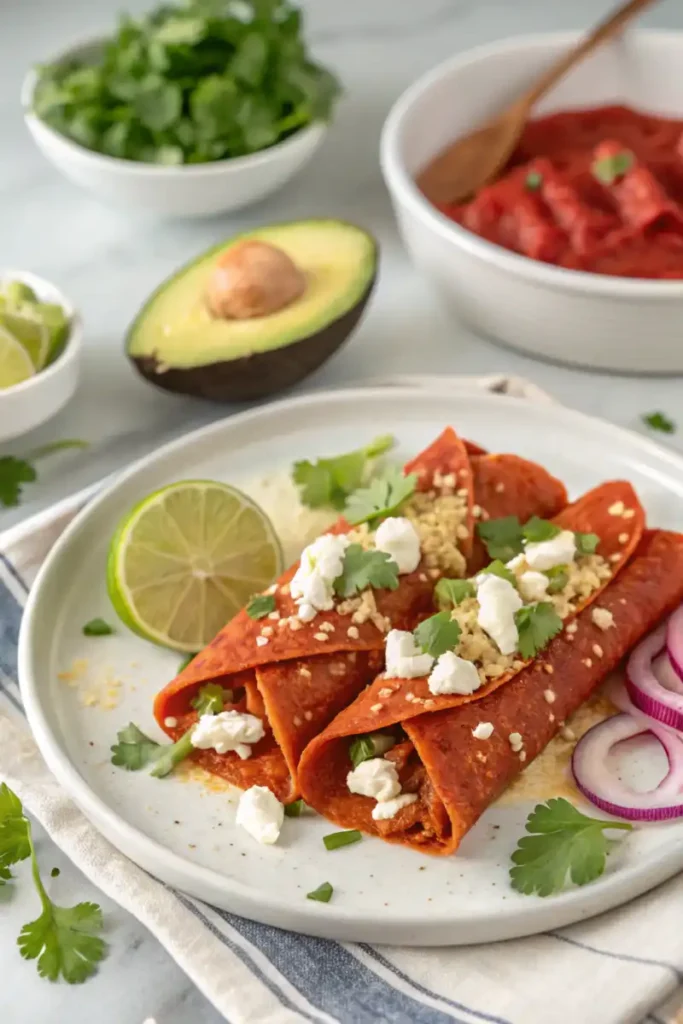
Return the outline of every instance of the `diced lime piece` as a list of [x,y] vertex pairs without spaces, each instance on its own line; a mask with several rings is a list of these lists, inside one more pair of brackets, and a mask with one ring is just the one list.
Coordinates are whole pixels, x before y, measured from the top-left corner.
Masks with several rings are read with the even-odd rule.
[[197,652],[246,604],[251,595],[267,587],[282,570],[282,551],[267,515],[243,493],[225,484],[204,480],[191,480],[172,484],[146,497],[122,519],[110,544],[107,573],[108,592],[118,616],[135,632],[152,642],[182,651]]
[[10,312],[6,310],[0,313],[0,325],[18,341],[26,350],[36,371],[42,369],[46,362],[48,356],[50,344],[50,333],[47,325],[32,312],[33,308],[23,305],[21,312]]
[[20,383],[34,375],[35,369],[31,359],[25,347],[8,332],[0,326],[0,389],[5,389]]
[[32,288],[23,282],[19,281],[10,281],[3,288],[5,299],[9,307],[20,306],[24,302],[33,303],[37,302],[37,297]]

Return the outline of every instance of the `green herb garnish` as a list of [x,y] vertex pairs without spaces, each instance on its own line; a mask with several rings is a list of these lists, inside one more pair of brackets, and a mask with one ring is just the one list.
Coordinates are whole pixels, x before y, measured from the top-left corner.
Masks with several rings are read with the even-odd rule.
[[461,632],[459,624],[450,618],[450,612],[444,611],[435,614],[419,624],[413,632],[416,644],[420,647],[423,652],[437,658],[444,653],[455,648],[459,640]]
[[477,523],[476,530],[478,535],[484,544],[491,559],[498,559],[506,563],[523,550],[523,536],[521,524],[517,516],[508,516]]
[[91,620],[83,626],[82,631],[85,636],[99,636],[112,635],[114,632],[113,628],[103,619],[98,617]]
[[600,541],[599,536],[593,533],[584,533],[576,532],[574,533],[577,554],[582,556],[594,554]]
[[117,733],[117,742],[111,748],[112,754],[111,763],[130,771],[136,771],[145,767],[158,757],[162,749],[162,745],[148,737],[132,722]]
[[302,812],[306,806],[305,802],[301,799],[298,799],[284,806],[284,812],[285,816],[293,818],[300,817]]
[[515,587],[517,587],[517,579],[513,572],[499,559],[494,559],[487,567],[483,569],[479,575],[487,575],[485,574],[495,575],[507,581]]
[[51,878],[55,878],[59,877],[61,873],[59,867],[55,867],[51,869],[50,876]]
[[565,565],[560,565],[545,571],[544,574],[548,579],[547,593],[552,594],[557,593],[563,590],[567,584],[569,579],[568,572],[568,567]]
[[9,455],[0,457],[0,505],[7,507],[16,507],[20,503],[23,485],[37,481],[37,471],[31,462],[66,449],[83,448],[88,447],[88,442],[72,439],[67,439],[48,444],[37,449],[24,458]]
[[525,540],[529,543],[540,543],[552,539],[561,532],[561,528],[553,523],[537,516],[533,516],[523,525],[522,532]]
[[320,885],[317,889],[307,894],[307,899],[309,899],[325,903],[329,902],[333,893],[333,887],[328,881]]
[[565,887],[568,875],[573,884],[584,885],[603,875],[607,855],[616,844],[604,836],[608,829],[632,830],[630,823],[594,819],[583,814],[564,798],[552,798],[545,804],[538,804],[527,820],[526,829],[530,834],[521,838],[512,856],[513,867],[509,870],[513,889],[525,894],[537,894],[544,897],[560,891]]
[[11,878],[10,866],[27,859],[31,860],[32,876],[42,907],[41,916],[23,927],[18,939],[19,952],[24,959],[37,960],[38,974],[54,982],[60,978],[71,984],[82,983],[96,972],[97,964],[106,957],[107,947],[99,935],[103,926],[101,908],[94,903],[80,903],[71,908],[56,906],[48,896],[41,879],[30,823],[24,814],[21,801],[3,782],[0,786],[0,887]]
[[210,714],[217,714],[222,711],[226,702],[232,702],[232,691],[223,689],[220,685],[213,683],[209,683],[201,687],[196,697],[192,699],[191,706],[197,711],[199,716]]
[[368,586],[393,590],[398,588],[398,564],[386,553],[376,549],[364,550],[360,544],[352,544],[345,550],[342,573],[334,582],[334,590],[340,597],[348,598],[362,591]]
[[349,758],[354,768],[365,761],[382,755],[392,748],[395,744],[393,736],[379,732],[359,736],[352,740],[349,746]]
[[525,187],[527,191],[535,192],[539,190],[543,182],[543,177],[538,171],[530,171],[525,178]]
[[675,432],[676,428],[676,423],[660,411],[642,415],[643,422],[652,429],[658,431],[669,434]]
[[395,441],[392,435],[384,435],[374,439],[369,445],[361,449],[335,457],[318,459],[313,463],[307,460],[295,462],[292,472],[292,480],[299,487],[301,502],[309,508],[329,507],[342,511],[348,497],[361,486],[369,462],[385,453],[394,445]]
[[360,831],[356,830],[348,830],[346,831],[341,831],[330,834],[323,837],[323,841],[325,846],[328,851],[332,851],[358,842],[362,839],[362,835]]
[[417,474],[404,475],[400,469],[393,468],[371,482],[368,487],[357,490],[349,498],[344,510],[344,515],[350,524],[357,525],[364,522],[368,522],[374,525],[382,519],[392,515],[397,512],[402,504],[414,493],[417,482]]
[[276,609],[276,601],[274,595],[253,595],[250,599],[246,607],[246,614],[252,619],[257,620],[265,617]]
[[519,636],[518,649],[523,658],[527,659],[533,657],[541,650],[545,648],[552,638],[562,630],[563,626],[562,620],[557,614],[552,604],[548,602],[538,602],[533,604],[525,605],[516,612],[514,616]]
[[476,588],[471,581],[462,579],[448,579],[444,578],[438,581],[434,590],[434,595],[440,607],[445,608],[458,605],[467,598],[476,596]]
[[341,89],[333,75],[311,59],[303,38],[303,13],[285,0],[244,0],[239,5],[213,0],[193,0],[183,5],[161,4],[138,20],[124,16],[117,30],[93,60],[74,59],[40,68],[33,102],[35,114],[56,131],[84,147],[117,158],[166,165],[194,164],[242,156],[269,148],[314,121],[328,119]]
[[603,184],[610,185],[629,171],[634,163],[635,159],[633,153],[625,150],[617,153],[594,161],[591,167],[592,175]]

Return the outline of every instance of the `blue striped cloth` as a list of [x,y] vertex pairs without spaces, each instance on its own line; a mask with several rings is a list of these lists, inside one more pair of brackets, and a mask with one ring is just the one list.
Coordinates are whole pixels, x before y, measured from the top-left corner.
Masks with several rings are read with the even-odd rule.
[[82,504],[81,495],[0,538],[0,778],[17,791],[29,812],[91,881],[145,924],[230,1024],[378,1024],[483,1024],[683,1024],[683,879],[676,879],[623,908],[593,920],[535,937],[485,947],[413,949],[333,942],[289,933],[215,909],[160,884],[112,848],[73,806],[45,766],[26,727],[17,680],[17,645],[22,608],[32,579],[52,544]]

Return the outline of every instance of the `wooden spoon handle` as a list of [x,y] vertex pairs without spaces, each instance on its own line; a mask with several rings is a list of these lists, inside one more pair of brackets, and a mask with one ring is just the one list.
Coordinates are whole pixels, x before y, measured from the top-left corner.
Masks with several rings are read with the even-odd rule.
[[525,103],[530,107],[535,103],[559,81],[569,70],[597,47],[618,33],[629,20],[653,4],[656,0],[630,0],[602,22],[587,36],[549,68],[524,98]]

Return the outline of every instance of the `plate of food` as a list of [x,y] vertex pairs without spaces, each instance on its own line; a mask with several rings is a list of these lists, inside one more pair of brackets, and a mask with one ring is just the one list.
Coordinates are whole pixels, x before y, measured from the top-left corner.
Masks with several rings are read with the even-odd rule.
[[86,815],[115,846],[162,881],[211,904],[267,924],[343,940],[432,945],[496,941],[564,925],[624,903],[683,868],[681,775],[683,543],[683,461],[650,441],[562,407],[445,389],[424,394],[398,387],[317,392],[236,415],[167,445],[129,470],[82,512],[53,549],[29,597],[20,635],[20,681],[29,721],[48,766]]

